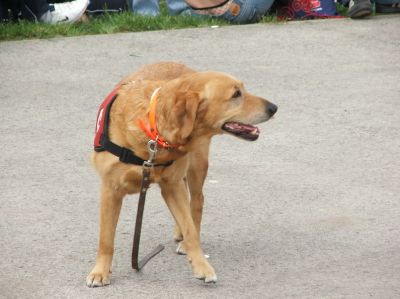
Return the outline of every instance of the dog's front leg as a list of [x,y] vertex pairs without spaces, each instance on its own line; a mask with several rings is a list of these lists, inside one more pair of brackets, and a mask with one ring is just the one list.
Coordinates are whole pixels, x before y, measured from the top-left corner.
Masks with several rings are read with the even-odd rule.
[[124,194],[115,190],[110,187],[103,184],[101,192],[100,224],[100,234],[99,245],[96,259],[96,263],[93,269],[88,276],[86,280],[87,286],[92,287],[104,286],[110,284],[110,278],[112,261],[114,249],[114,238],[122,203],[122,201]]
[[204,183],[207,175],[208,169],[208,163],[209,147],[210,141],[208,141],[208,144],[203,143],[204,145],[191,155],[190,160],[190,165],[187,174],[187,179],[191,197],[190,205],[191,209],[191,212],[196,228],[200,234],[201,225],[203,209],[204,200],[203,189]]
[[200,246],[199,233],[193,221],[188,197],[189,197],[187,188],[183,180],[179,180],[175,182],[172,182],[168,180],[162,180],[160,184],[163,197],[167,205],[179,226],[183,235],[183,244],[186,250],[188,261],[191,263],[194,276],[199,279],[203,279],[207,282],[216,282],[217,279],[214,270],[205,258],[202,250]]
[[[208,169],[208,160],[210,140],[202,141],[202,146],[198,147],[196,151],[190,154],[189,160],[190,162],[186,178],[188,188],[190,192],[190,202],[191,214],[196,228],[200,235],[202,217],[204,200],[203,189],[204,183],[207,175]],[[178,225],[176,225],[175,229],[174,238],[177,242],[183,240],[183,236]],[[178,253],[185,254],[184,248],[181,245],[178,249]]]

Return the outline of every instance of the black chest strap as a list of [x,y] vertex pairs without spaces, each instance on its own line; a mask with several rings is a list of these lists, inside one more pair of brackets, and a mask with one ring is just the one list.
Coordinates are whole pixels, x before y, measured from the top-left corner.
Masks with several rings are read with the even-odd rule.
[[[113,142],[103,135],[100,141],[101,145],[102,145],[103,149],[109,152],[118,157],[121,162],[131,164],[142,166],[143,164],[146,160],[143,159],[135,155],[134,152],[127,148],[119,146]],[[154,164],[155,167],[168,167],[175,161],[171,160],[165,163],[161,164]]]

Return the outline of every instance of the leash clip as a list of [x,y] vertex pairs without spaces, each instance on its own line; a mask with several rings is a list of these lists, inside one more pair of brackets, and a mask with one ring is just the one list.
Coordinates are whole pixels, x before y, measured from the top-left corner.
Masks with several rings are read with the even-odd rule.
[[157,148],[157,140],[149,140],[147,144],[147,149],[150,155],[148,160],[143,163],[143,166],[147,167],[151,167],[154,166],[153,160],[154,161],[158,149]]

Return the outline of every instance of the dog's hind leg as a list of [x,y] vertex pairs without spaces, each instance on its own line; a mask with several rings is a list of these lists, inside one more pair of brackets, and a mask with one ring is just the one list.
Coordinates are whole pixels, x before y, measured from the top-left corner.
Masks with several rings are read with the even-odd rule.
[[96,263],[93,269],[88,276],[86,280],[87,286],[92,287],[104,286],[110,284],[110,278],[112,261],[114,249],[114,238],[122,203],[122,199],[125,194],[117,191],[110,186],[106,186],[103,184],[101,191],[100,225],[100,237],[98,250],[96,258]]
[[216,282],[216,277],[215,272],[204,256],[204,254],[200,246],[199,234],[194,223],[190,210],[187,189],[183,180],[179,180],[176,182],[169,182],[167,179],[160,182],[162,194],[167,205],[179,226],[183,236],[183,240],[182,242],[186,250],[188,261],[191,263],[194,276],[199,279],[203,279],[207,282]]

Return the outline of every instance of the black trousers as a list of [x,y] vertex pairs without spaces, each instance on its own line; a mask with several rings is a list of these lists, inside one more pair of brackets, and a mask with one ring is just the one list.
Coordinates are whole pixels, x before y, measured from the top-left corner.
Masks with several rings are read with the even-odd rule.
[[129,10],[127,2],[127,0],[91,0],[89,5],[87,8],[87,13],[90,15],[99,15],[97,14],[107,13],[120,12]]
[[[45,0],[0,0],[0,17],[2,21],[11,20],[9,19],[17,20],[20,18],[36,21],[46,12],[49,10],[49,3]],[[11,15],[9,15],[9,10],[11,11]]]
[[23,0],[24,4],[32,11],[35,15],[40,17],[42,15],[49,10],[49,5],[47,1],[48,0]]

